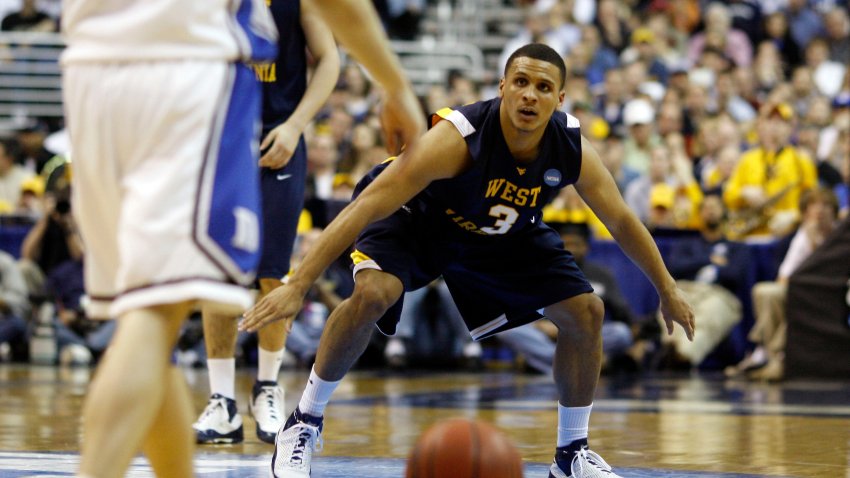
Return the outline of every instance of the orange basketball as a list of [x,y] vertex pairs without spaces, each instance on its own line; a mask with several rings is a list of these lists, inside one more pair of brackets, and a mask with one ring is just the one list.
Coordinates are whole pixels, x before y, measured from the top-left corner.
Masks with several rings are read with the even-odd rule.
[[407,463],[406,478],[522,478],[522,460],[514,445],[502,432],[487,423],[458,418],[438,422],[423,433],[412,450]]

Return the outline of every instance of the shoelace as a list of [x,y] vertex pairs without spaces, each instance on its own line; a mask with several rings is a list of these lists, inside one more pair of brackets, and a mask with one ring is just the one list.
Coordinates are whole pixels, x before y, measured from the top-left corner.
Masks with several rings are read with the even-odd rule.
[[277,420],[279,415],[278,414],[278,410],[276,406],[276,400],[278,393],[278,389],[275,387],[264,387],[261,393],[265,394],[266,398],[266,403],[269,410],[269,414],[273,420]]
[[297,441],[293,449],[291,461],[299,464],[303,464],[303,458],[310,440],[315,439],[315,442],[312,448],[316,451],[321,451],[323,447],[323,443],[320,431],[318,427],[302,422],[295,426],[298,426],[302,428],[297,438]]
[[204,422],[210,418],[215,412],[216,408],[221,408],[227,412],[226,404],[224,399],[215,399],[210,402],[204,410],[199,422]]
[[571,470],[573,475],[580,475],[584,472],[585,463],[588,463],[598,470],[606,473],[613,474],[610,466],[596,453],[586,448],[581,448],[574,456],[571,463]]

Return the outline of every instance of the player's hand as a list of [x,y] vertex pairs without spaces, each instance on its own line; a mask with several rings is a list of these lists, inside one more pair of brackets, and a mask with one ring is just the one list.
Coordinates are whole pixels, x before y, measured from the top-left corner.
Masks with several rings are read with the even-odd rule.
[[400,154],[402,146],[409,147],[425,132],[425,123],[424,116],[417,98],[409,85],[401,90],[393,92],[387,91],[384,96],[384,102],[380,115],[383,132],[388,152],[393,155]]
[[280,169],[287,165],[297,147],[301,132],[286,121],[269,132],[260,145],[260,150],[265,152],[260,159],[258,163],[260,167],[267,167],[273,169]]
[[696,326],[694,314],[690,306],[684,298],[681,290],[675,287],[674,291],[666,296],[662,296],[660,305],[662,316],[666,325],[668,335],[673,333],[674,322],[679,324],[685,332],[689,340],[693,341]]
[[761,186],[745,186],[741,188],[741,196],[748,206],[752,208],[757,208],[762,206],[766,202],[767,198],[765,191]]
[[244,318],[240,322],[238,327],[240,331],[255,332],[267,324],[275,321],[282,320],[286,322],[286,330],[290,331],[292,322],[301,310],[303,305],[304,295],[288,284],[286,284],[270,292],[244,314]]

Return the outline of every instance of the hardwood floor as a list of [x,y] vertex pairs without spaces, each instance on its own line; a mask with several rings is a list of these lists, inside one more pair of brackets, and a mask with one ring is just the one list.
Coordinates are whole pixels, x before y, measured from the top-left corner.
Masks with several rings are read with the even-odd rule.
[[[710,375],[665,375],[623,379],[603,378],[597,393],[591,424],[591,444],[623,477],[743,477],[850,478],[850,382],[789,382],[775,385],[732,382]],[[460,416],[485,420],[504,430],[518,447],[524,459],[527,477],[545,477],[554,448],[557,413],[555,387],[548,378],[507,372],[471,374],[440,372],[403,373],[357,372],[349,375],[333,396],[325,418],[324,450],[315,457],[314,477],[403,477],[404,461],[418,435],[437,420]],[[73,476],[80,436],[79,416],[91,369],[0,364],[0,477]],[[245,443],[229,446],[198,446],[197,477],[266,477],[272,447],[257,440],[247,408],[247,398],[253,378],[253,370],[239,370],[237,382],[238,402],[245,419]],[[296,405],[308,373],[300,370],[281,372],[288,412]],[[201,411],[207,400],[207,371],[186,369],[196,408]],[[142,458],[126,476],[152,476]]]

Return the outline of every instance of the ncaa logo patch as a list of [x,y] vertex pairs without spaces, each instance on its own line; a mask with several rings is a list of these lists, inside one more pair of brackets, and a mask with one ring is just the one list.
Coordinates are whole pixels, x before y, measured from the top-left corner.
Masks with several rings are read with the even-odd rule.
[[549,186],[554,187],[558,186],[561,182],[562,176],[560,171],[556,169],[550,169],[545,171],[543,179],[545,184]]

